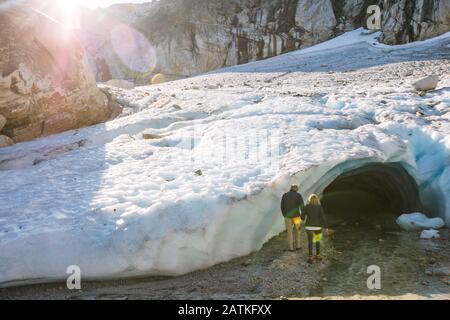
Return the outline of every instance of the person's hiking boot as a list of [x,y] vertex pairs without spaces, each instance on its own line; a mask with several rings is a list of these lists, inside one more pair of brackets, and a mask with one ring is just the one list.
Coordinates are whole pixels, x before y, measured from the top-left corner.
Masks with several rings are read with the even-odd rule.
[[311,256],[309,256],[308,261],[307,259],[308,264],[312,264],[313,262],[313,257]]

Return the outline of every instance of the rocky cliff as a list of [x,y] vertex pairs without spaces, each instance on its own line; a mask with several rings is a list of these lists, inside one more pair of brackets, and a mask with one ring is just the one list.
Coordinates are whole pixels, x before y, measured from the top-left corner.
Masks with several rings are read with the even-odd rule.
[[446,0],[402,0],[398,1],[362,0],[166,0],[157,2],[138,5],[118,5],[94,11],[85,11],[83,15],[82,31],[83,39],[98,80],[106,81],[112,78],[123,78],[146,84],[156,73],[163,73],[166,79],[190,76],[222,67],[245,63],[251,61],[270,57],[315,44],[336,36],[343,32],[366,26],[368,5],[379,4],[382,9],[382,41],[392,44],[403,43],[432,37],[450,30],[450,2]]
[[95,79],[88,66],[85,51],[79,40],[52,17],[46,14],[42,2],[29,1],[20,5],[8,5],[8,1],[2,1],[0,15],[0,147],[72,129],[103,122],[118,115],[121,111],[120,107],[109,100],[97,87]]
[[420,40],[424,40],[444,33],[450,31],[450,1],[446,0],[386,0],[384,6],[386,9],[383,15],[383,35],[382,40],[387,43],[392,44],[405,43]]
[[116,78],[131,80],[136,83],[156,83],[206,72],[215,69],[270,57],[315,44],[345,32],[365,25],[367,18],[366,10],[369,5],[378,4],[382,5],[382,41],[392,44],[421,40],[438,35],[450,30],[450,2],[446,0],[384,0],[167,0],[137,5],[116,5],[107,9],[83,10],[81,18],[80,40],[46,13],[45,1],[28,0],[20,2],[20,6],[11,6],[9,1],[1,1],[0,28],[0,147],[62,131],[103,122],[120,114],[120,107],[97,88],[95,80],[104,81]]

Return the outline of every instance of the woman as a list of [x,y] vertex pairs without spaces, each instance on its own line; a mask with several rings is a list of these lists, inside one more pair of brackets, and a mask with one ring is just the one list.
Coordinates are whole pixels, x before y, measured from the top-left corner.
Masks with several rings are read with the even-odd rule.
[[320,244],[322,237],[322,230],[323,228],[327,229],[327,225],[325,215],[318,196],[313,194],[308,198],[308,203],[305,207],[302,214],[302,220],[306,220],[305,227],[307,234],[308,238],[308,242],[309,254],[308,263],[312,263],[313,259],[313,243],[316,247],[316,259],[320,259]]

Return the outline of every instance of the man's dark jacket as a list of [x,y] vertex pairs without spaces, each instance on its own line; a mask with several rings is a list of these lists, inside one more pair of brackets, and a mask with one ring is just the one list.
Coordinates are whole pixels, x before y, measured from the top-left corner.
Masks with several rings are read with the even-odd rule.
[[300,210],[302,210],[304,203],[302,196],[298,193],[294,191],[289,191],[283,195],[281,202],[281,209],[282,213],[285,218],[291,218],[300,217]]

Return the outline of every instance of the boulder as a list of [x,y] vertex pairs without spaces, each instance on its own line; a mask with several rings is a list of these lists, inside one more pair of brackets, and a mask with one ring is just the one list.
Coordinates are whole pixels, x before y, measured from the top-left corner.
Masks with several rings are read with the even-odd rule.
[[2,132],[17,142],[25,141],[40,137],[107,121],[117,113],[111,106],[106,96],[98,88],[94,77],[90,70],[84,48],[73,31],[57,21],[62,19],[61,13],[53,1],[39,1],[30,0],[12,3],[0,11],[0,112],[7,120]]
[[149,133],[144,133],[143,135],[143,139],[146,140],[152,140],[161,139],[165,137],[161,135],[159,135]]
[[117,97],[107,88],[109,87],[103,87],[98,89],[106,95],[108,102],[108,107],[111,111],[111,114],[108,120],[111,120],[117,117],[122,113],[123,109],[122,105],[119,103]]
[[1,115],[0,116],[0,133],[4,127],[5,126],[7,121],[5,117]]
[[435,90],[437,86],[440,79],[439,76],[435,75],[431,75],[431,76],[426,77],[417,81],[412,84],[415,90],[419,92],[425,92]]
[[10,138],[4,135],[0,135],[0,148],[2,148],[14,145],[14,141]]

